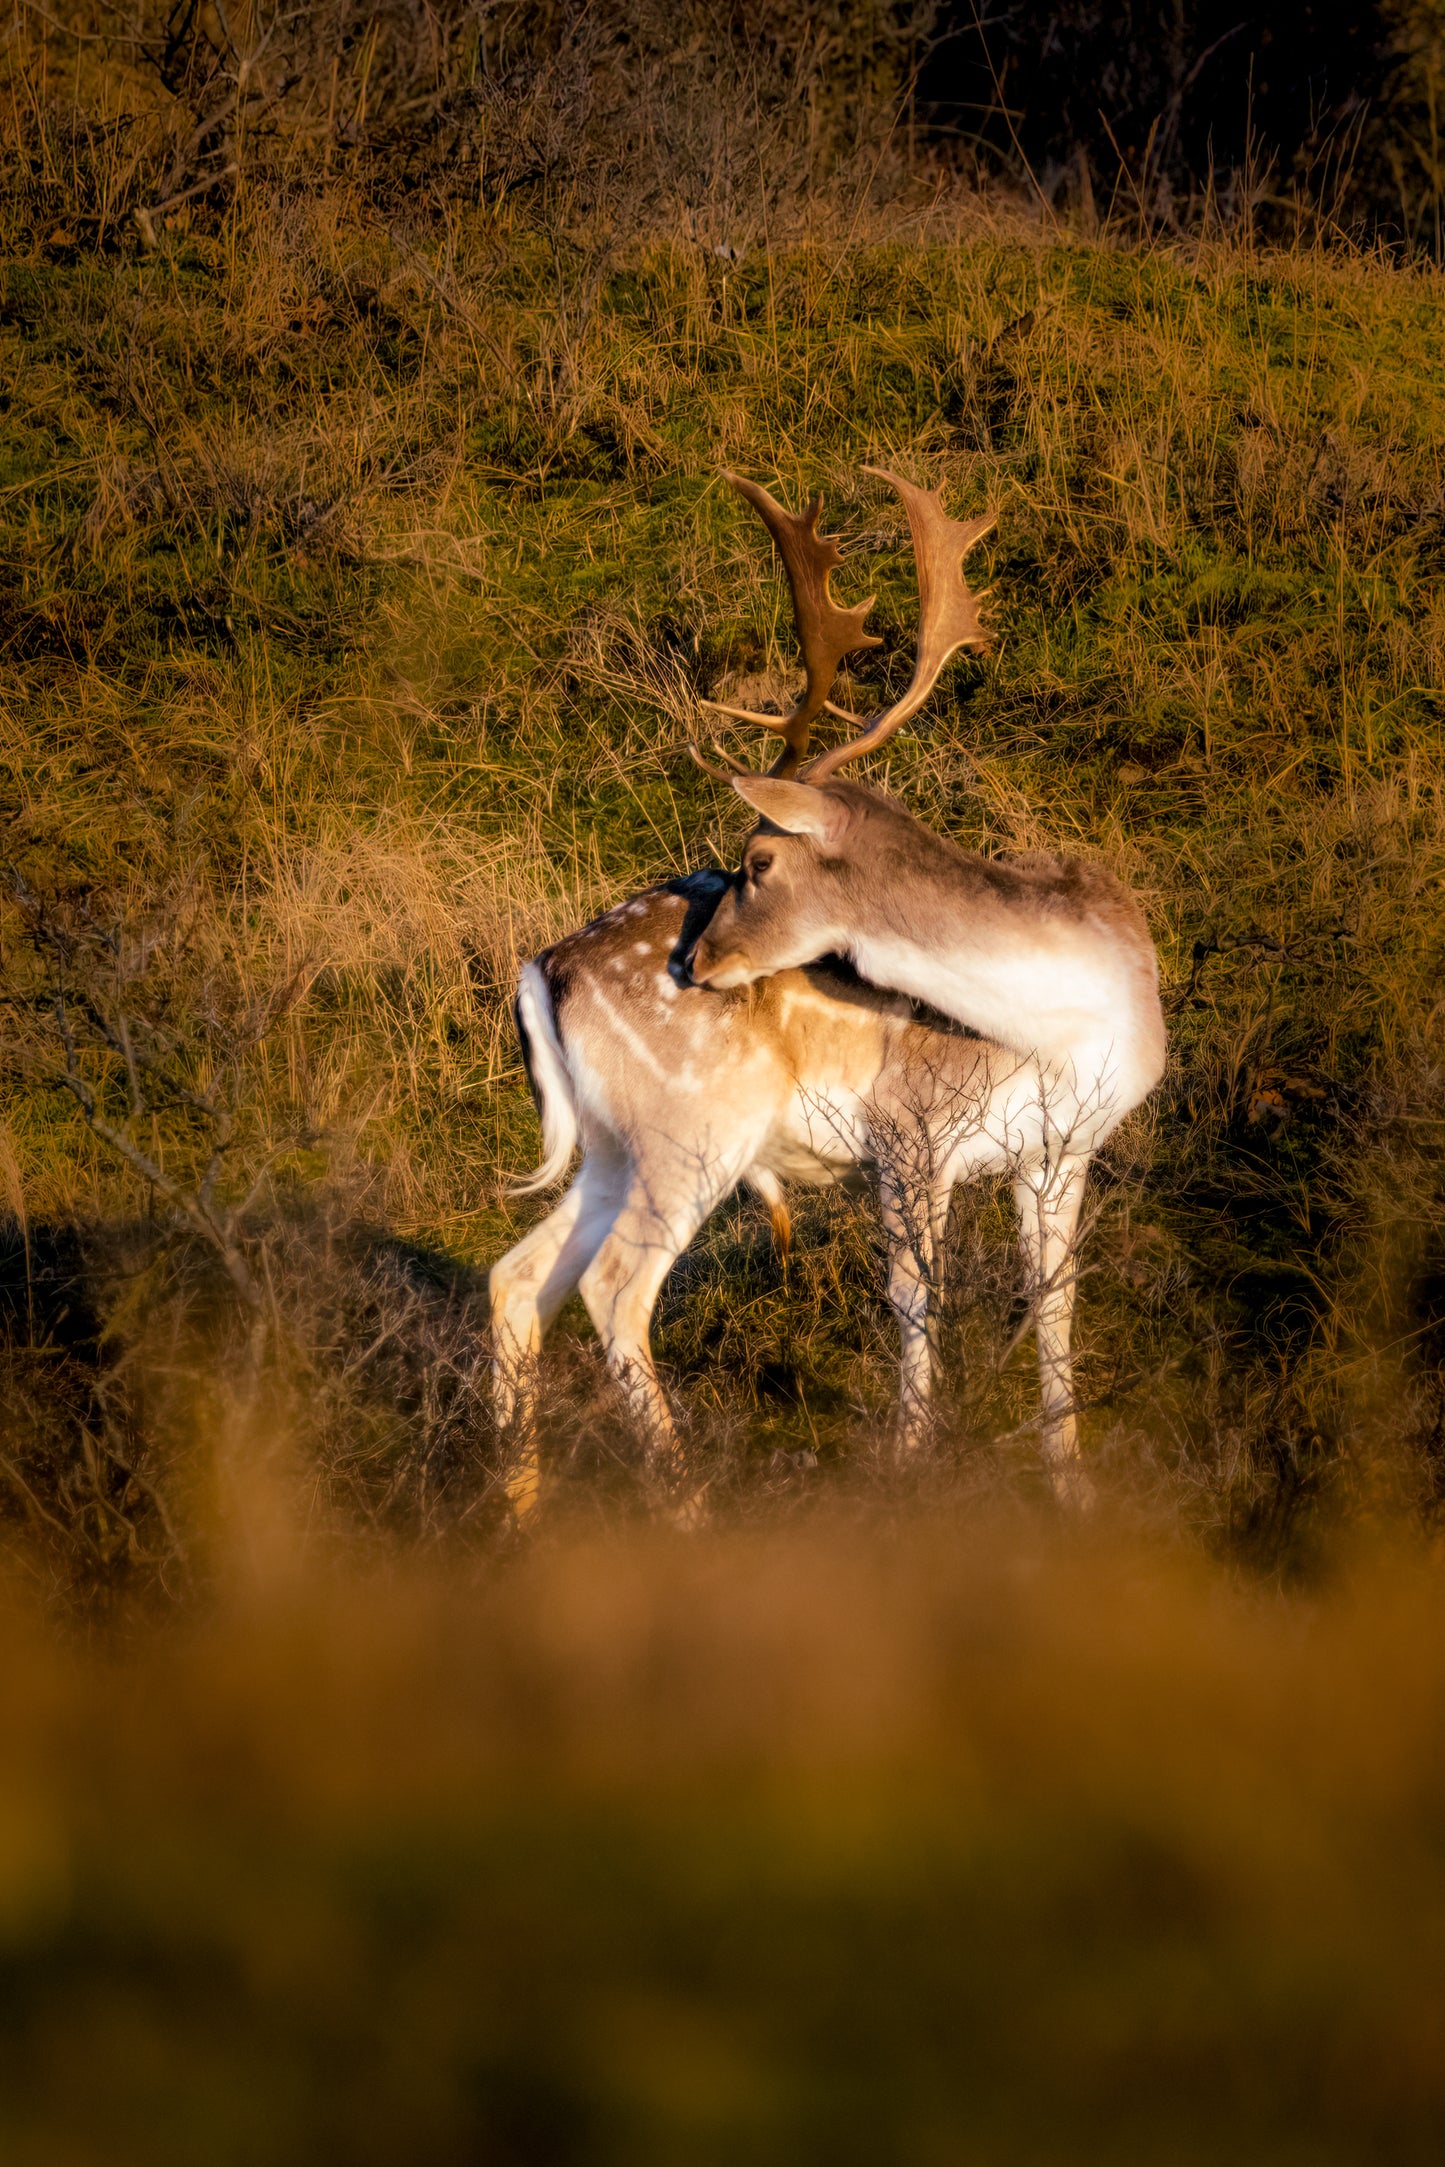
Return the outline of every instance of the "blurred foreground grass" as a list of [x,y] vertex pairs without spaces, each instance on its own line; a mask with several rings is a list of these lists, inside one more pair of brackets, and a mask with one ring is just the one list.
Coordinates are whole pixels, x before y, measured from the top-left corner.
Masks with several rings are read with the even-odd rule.
[[1438,1566],[1409,1549],[1357,1554],[1314,1599],[1246,1595],[1185,1553],[1102,1533],[1066,1539],[1028,1521],[815,1516],[755,1538],[558,1537],[499,1574],[409,1566],[336,1577],[274,1550],[193,1633],[139,1644],[126,1661],[62,1648],[19,1612],[5,1616],[0,1674],[0,2144],[15,2167],[254,2162],[802,2163],[1434,2162],[1445,2135],[1445,1588]]

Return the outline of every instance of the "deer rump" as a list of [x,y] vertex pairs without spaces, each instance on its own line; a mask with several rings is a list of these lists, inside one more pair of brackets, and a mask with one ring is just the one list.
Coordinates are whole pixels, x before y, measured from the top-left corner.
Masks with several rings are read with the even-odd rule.
[[[497,1410],[503,1425],[526,1433],[532,1418],[536,1361],[548,1326],[573,1289],[580,1290],[615,1374],[656,1453],[674,1448],[672,1417],[652,1363],[649,1321],[666,1273],[712,1211],[743,1182],[765,1198],[785,1240],[784,1181],[833,1184],[875,1167],[889,1252],[888,1295],[902,1334],[899,1428],[904,1443],[919,1437],[933,1387],[931,1312],[951,1191],[958,1180],[992,1172],[1023,1178],[1047,1153],[1035,1065],[858,978],[835,960],[781,973],[739,992],[711,992],[689,982],[683,960],[730,881],[720,872],[699,872],[629,899],[524,967],[517,1002],[519,1033],[543,1128],[544,1161],[519,1194],[555,1183],[580,1144],[583,1164],[559,1205],[495,1266],[491,1277]],[[509,1486],[523,1507],[536,1495],[535,1447],[528,1446]]]

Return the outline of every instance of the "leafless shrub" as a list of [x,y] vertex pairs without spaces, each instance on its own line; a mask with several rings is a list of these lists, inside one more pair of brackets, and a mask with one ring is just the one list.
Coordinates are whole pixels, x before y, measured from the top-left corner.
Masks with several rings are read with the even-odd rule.
[[386,1233],[354,1189],[280,1204],[247,1220],[242,1239],[274,1325],[262,1360],[236,1312],[234,1289],[212,1242],[147,1220],[109,1228],[0,1224],[0,1545],[50,1592],[86,1609],[193,1597],[225,1564],[243,1516],[269,1486],[282,1522],[323,1544],[340,1529],[353,1541],[437,1540],[463,1529],[486,1541],[505,1529],[488,1395],[484,1290],[451,1261]]

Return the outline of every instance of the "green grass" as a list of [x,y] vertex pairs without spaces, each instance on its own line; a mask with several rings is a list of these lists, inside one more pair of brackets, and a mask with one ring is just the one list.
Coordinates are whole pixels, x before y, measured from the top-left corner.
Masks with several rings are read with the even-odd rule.
[[[1299,1503],[1393,1492],[1433,1505],[1441,1196],[1435,1157],[1441,943],[1442,412],[1439,277],[1344,256],[1087,243],[966,204],[728,260],[664,234],[604,260],[582,234],[560,250],[520,211],[441,206],[384,228],[340,181],[311,194],[242,194],[222,222],[86,247],[17,200],[0,304],[11,396],[0,422],[4,771],[10,859],[46,907],[124,931],[105,998],[139,1005],[193,1084],[224,1064],[237,1127],[223,1184],[265,1213],[344,1192],[372,1224],[468,1269],[486,1267],[534,1212],[503,1195],[536,1142],[505,1008],[520,960],[595,908],[660,875],[736,854],[739,813],[685,758],[700,692],[794,667],[780,580],[718,470],[740,464],[795,500],[816,484],[860,554],[841,585],[880,593],[859,699],[908,673],[914,599],[899,520],[859,466],[881,459],[1000,516],[987,569],[997,653],[960,666],[874,773],[965,845],[1074,848],[1106,858],[1142,892],[1160,949],[1174,1048],[1167,1082],[1100,1170],[1081,1329],[1086,1448],[1122,1489],[1171,1494],[1187,1515],[1275,1550]],[[885,1422],[892,1364],[868,1212],[827,1199],[803,1207],[801,1259],[786,1286],[750,1209],[726,1209],[663,1299],[658,1347],[681,1400],[739,1476],[783,1446],[847,1465]],[[156,1203],[59,1090],[50,985],[17,924],[5,944],[17,1036],[4,1105],[13,1206],[39,1227],[126,1221]],[[955,1450],[981,1468],[1033,1412],[1002,1203],[967,1201],[949,1327]],[[148,1145],[182,1187],[196,1180],[205,1130],[181,1107],[151,1124]],[[92,1045],[81,1056],[111,1112],[124,1116],[122,1065]]]

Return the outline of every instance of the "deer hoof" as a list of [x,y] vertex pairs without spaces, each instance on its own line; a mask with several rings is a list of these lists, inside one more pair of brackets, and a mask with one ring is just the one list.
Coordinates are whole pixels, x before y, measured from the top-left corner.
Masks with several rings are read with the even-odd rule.
[[699,1483],[679,1476],[661,1508],[662,1516],[673,1526],[681,1531],[691,1533],[704,1528],[711,1516],[706,1483]]

